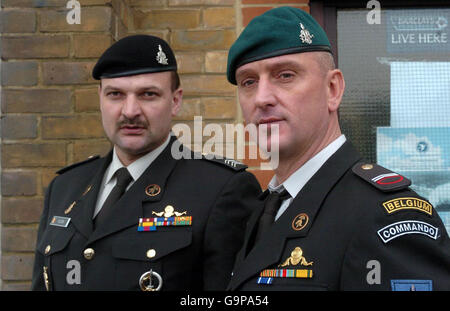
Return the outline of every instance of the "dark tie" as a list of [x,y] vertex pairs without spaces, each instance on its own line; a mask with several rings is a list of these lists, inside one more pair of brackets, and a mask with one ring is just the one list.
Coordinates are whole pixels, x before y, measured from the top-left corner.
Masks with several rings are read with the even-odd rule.
[[263,213],[259,219],[258,228],[255,239],[255,244],[263,234],[265,232],[269,229],[274,222],[276,214],[281,205],[283,201],[289,198],[290,196],[286,189],[279,193],[275,191],[270,193],[266,198],[264,205],[264,209]]
[[94,224],[96,228],[103,225],[105,220],[109,214],[113,205],[119,200],[124,193],[127,187],[132,180],[132,178],[127,168],[123,167],[117,170],[115,174],[117,179],[116,184],[113,188],[102,206],[101,210],[97,215],[94,220]]

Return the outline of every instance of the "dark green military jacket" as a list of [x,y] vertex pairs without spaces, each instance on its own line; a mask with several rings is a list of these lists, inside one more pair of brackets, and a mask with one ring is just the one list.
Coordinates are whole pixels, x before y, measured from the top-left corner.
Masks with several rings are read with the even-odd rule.
[[287,209],[252,248],[252,242],[259,217],[263,209],[263,202],[249,220],[243,249],[238,253],[229,290],[275,290],[279,291],[304,290],[450,290],[450,241],[445,228],[435,209],[424,199],[408,188],[410,182],[405,178],[377,165],[365,164],[350,143],[346,142],[319,170],[301,190]]
[[[174,159],[171,154],[172,144],[180,144],[173,137],[171,142],[114,206],[105,225],[94,230],[92,218],[100,185],[103,175],[111,160],[112,152],[104,158],[97,157],[61,170],[59,175],[52,181],[47,190],[44,208],[39,228],[32,281],[32,290],[126,290],[140,290],[139,282],[142,275],[151,270],[162,277],[162,290],[224,290],[229,280],[235,256],[242,244],[245,225],[261,191],[259,184],[253,175],[245,171],[246,166],[232,160]],[[168,222],[164,223],[164,216],[178,217],[178,225]],[[160,223],[151,227],[147,218],[159,217]],[[172,215],[162,214],[168,205],[173,207]],[[145,220],[141,227],[152,231],[138,231],[140,217]],[[158,279],[153,277],[153,284],[158,285]]]

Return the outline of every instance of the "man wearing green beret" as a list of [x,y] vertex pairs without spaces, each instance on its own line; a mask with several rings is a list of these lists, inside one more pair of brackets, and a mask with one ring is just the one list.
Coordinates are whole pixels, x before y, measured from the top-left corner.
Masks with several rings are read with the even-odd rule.
[[267,141],[262,141],[273,155],[278,149],[279,165],[273,169],[275,174],[261,199],[260,208],[253,213],[247,226],[243,247],[237,256],[229,289],[238,290],[450,290],[450,239],[440,218],[430,203],[409,188],[410,182],[407,178],[380,166],[363,161],[357,151],[340,131],[338,112],[345,86],[343,73],[335,67],[329,41],[324,31],[310,15],[301,10],[288,7],[279,7],[253,19],[240,35],[229,51],[227,77],[230,83],[237,85],[239,100],[245,121],[268,129]]
[[104,157],[97,156],[61,169],[48,187],[38,233],[32,282],[32,290],[141,290],[145,291],[204,290],[224,290],[228,284],[236,253],[242,245],[245,224],[250,213],[257,204],[257,198],[261,190],[256,178],[245,170],[246,166],[235,161],[202,157],[181,144],[171,132],[171,121],[181,107],[183,90],[180,85],[174,53],[165,41],[157,37],[145,35],[136,35],[123,38],[106,50],[93,69],[93,77],[100,81],[98,90],[103,127],[114,148]]

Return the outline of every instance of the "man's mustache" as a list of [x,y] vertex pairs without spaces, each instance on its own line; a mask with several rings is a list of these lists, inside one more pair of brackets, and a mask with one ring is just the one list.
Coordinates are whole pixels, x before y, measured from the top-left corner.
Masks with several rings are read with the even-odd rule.
[[130,119],[125,117],[125,118],[122,119],[118,121],[117,126],[119,128],[121,128],[127,126],[139,127],[146,128],[148,127],[148,123],[146,120],[138,119],[139,118]]

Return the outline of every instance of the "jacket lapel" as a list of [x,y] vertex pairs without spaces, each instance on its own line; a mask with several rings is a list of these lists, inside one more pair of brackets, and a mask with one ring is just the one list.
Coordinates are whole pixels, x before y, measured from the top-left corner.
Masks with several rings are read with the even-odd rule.
[[98,194],[103,178],[104,173],[106,169],[110,163],[112,158],[112,151],[110,151],[106,157],[100,159],[101,162],[99,168],[95,173],[87,185],[82,194],[80,198],[76,201],[69,214],[71,221],[78,230],[87,238],[92,234],[93,230],[93,223],[92,218],[96,203]]
[[[296,238],[305,237],[311,228],[323,202],[327,195],[343,175],[361,158],[350,142],[346,142],[336,153],[331,156],[319,170],[301,190],[288,208],[265,234],[261,238],[254,246],[245,259],[237,263],[230,285],[230,289],[234,290],[241,284],[251,277],[268,267],[281,261],[285,243],[287,238]],[[293,222],[297,215],[306,213],[308,221],[304,227],[300,230],[294,229]],[[251,227],[249,223],[244,244],[248,247],[248,240],[257,225],[259,217],[252,217]],[[263,211],[258,211],[259,215]]]
[[163,151],[144,172],[141,176],[121,198],[114,206],[109,207],[113,209],[105,221],[106,225],[95,230],[90,237],[87,244],[91,243],[106,236],[131,226],[138,224],[139,218],[143,218],[143,202],[155,202],[160,201],[164,194],[168,177],[174,168],[177,162],[171,155],[171,150],[172,144],[179,143],[174,136],[168,145]]

